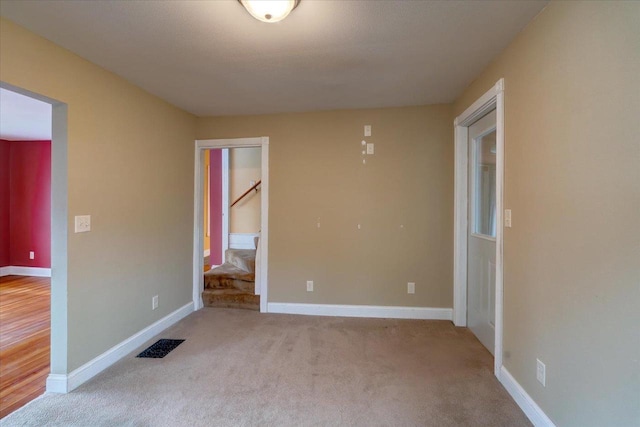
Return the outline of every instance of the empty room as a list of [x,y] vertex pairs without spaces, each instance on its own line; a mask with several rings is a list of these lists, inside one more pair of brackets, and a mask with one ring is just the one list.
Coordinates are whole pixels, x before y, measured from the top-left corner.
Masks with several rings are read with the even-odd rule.
[[[530,426],[640,426],[640,1],[353,1],[349,0],[89,1],[0,1],[0,97],[24,96],[47,106],[50,116],[47,171],[50,235],[43,244],[50,250],[50,279],[41,282],[47,299],[46,334],[24,348],[46,355],[37,368],[18,350],[10,361],[15,380],[2,378],[1,426],[176,425]],[[13,225],[12,166],[1,167],[1,255],[35,231]],[[0,331],[11,330],[9,312],[22,312],[21,324],[38,323],[31,301],[37,291],[25,289],[19,302],[4,285],[0,289]],[[18,250],[26,263],[3,262],[0,283],[23,283],[42,250],[24,246]],[[9,165],[14,141],[5,137],[0,165]],[[25,181],[43,178],[28,161]],[[27,395],[23,385],[36,375],[41,384]],[[31,212],[13,216],[23,221]]]

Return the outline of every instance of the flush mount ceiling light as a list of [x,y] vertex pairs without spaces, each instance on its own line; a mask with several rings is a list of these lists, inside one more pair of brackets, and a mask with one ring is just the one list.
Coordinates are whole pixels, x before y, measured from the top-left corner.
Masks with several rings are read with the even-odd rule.
[[290,12],[298,6],[300,0],[238,0],[253,17],[263,22],[272,23],[279,22],[288,16]]

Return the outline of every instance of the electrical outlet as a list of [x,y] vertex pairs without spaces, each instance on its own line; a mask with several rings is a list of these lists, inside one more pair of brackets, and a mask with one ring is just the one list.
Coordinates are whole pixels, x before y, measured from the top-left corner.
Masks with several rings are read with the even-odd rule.
[[407,285],[407,293],[410,294],[415,294],[415,283],[413,282],[408,282]]
[[35,258],[35,253],[34,251],[30,251],[29,254],[29,258],[30,260],[34,260]]
[[306,287],[308,292],[313,292],[314,282],[312,281],[307,281],[306,283]]
[[539,382],[544,386],[542,387],[546,387],[546,365],[538,359],[536,359],[537,363],[536,368],[536,377]]
[[374,150],[374,144],[372,143],[367,143],[366,146],[366,153],[369,155],[373,155],[375,151]]
[[152,310],[154,310],[158,308],[158,295],[152,297]]

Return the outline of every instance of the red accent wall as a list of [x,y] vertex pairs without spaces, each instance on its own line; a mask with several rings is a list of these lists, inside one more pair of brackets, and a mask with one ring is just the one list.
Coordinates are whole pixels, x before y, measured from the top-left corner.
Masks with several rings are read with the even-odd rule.
[[[51,264],[50,248],[51,234],[51,141],[10,141],[9,180],[9,265],[18,266],[50,268]],[[35,259],[29,259],[29,251],[35,251]]]
[[220,149],[209,150],[210,160],[210,180],[209,187],[210,191],[209,198],[210,204],[209,208],[210,222],[210,259],[212,264],[217,265],[222,264],[223,255],[222,252],[222,150]]
[[0,140],[0,267],[10,266],[10,248],[9,244],[10,240],[9,221],[10,201],[9,197],[10,179],[10,141]]

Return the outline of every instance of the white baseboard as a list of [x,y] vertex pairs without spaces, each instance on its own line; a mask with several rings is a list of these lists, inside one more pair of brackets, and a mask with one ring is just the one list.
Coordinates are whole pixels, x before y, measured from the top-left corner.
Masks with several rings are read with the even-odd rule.
[[410,307],[386,306],[348,305],[316,304],[287,303],[268,302],[267,312],[271,313],[294,314],[324,316],[349,317],[385,318],[406,319],[441,320],[452,320],[452,308]]
[[502,366],[499,379],[507,391],[529,419],[535,427],[555,427],[555,425],[552,421],[537,404],[531,397],[513,377],[504,366]]
[[259,236],[259,233],[229,233],[229,249],[255,249],[255,243],[254,239]]
[[210,249],[206,249],[205,251],[204,249],[204,257],[206,257],[210,256]]
[[32,267],[14,266],[7,266],[5,267],[0,267],[0,277],[10,275],[28,276],[41,277],[51,277],[51,269],[49,268]]
[[68,393],[95,376],[133,351],[155,336],[193,312],[193,302],[191,302],[173,312],[125,340],[73,371],[68,375],[60,374],[50,374],[47,379],[46,388],[46,392],[64,393]]

